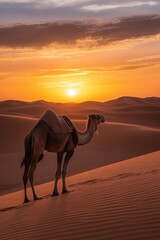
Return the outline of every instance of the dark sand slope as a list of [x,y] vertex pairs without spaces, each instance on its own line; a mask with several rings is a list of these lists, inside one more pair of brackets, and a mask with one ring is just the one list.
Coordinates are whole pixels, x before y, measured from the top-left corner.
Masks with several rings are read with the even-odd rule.
[[[77,148],[74,155],[69,164],[68,171],[68,175],[73,175],[79,172],[83,172],[92,169],[120,161],[140,155],[158,150],[160,149],[160,130],[158,129],[139,126],[115,123],[107,123],[99,126],[99,135],[95,134],[93,140],[87,145]],[[0,119],[1,145],[0,143],[0,194],[8,193],[22,188],[22,179],[23,170],[20,169],[20,163],[24,154],[23,149],[23,141],[26,134],[30,131],[37,121],[30,118],[18,117],[11,117],[1,116]],[[56,168],[56,154],[50,153],[51,154],[45,153],[45,157],[38,165],[36,172],[36,176],[35,180],[38,184],[53,180]],[[85,122],[76,120],[75,125],[80,129],[85,129]]]
[[35,202],[31,202],[25,205],[21,203],[23,196],[22,191],[0,197],[1,215],[0,219],[1,233],[1,240],[29,240],[27,239],[42,240],[50,239],[63,240],[69,239],[86,240],[90,239],[97,240],[160,240],[160,151],[154,153],[146,155],[114,164],[76,175],[68,178],[68,183],[72,192],[66,195],[61,195],[57,197],[53,198],[48,195],[52,190],[53,184],[49,183],[37,186],[37,191],[39,195],[43,196],[43,200]]

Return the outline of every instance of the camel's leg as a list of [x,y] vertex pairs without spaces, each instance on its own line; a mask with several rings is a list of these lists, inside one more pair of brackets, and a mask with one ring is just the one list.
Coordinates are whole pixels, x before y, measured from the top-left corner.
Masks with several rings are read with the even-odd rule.
[[52,196],[56,196],[59,195],[58,192],[57,188],[59,177],[60,179],[61,173],[61,168],[63,156],[64,152],[61,152],[57,153],[57,170],[55,176],[55,184]]
[[25,164],[25,167],[23,177],[24,192],[24,203],[29,202],[27,195],[26,187],[28,180],[28,174],[29,168],[29,164]]
[[74,152],[74,150],[71,151],[66,153],[66,155],[64,161],[62,173],[62,185],[63,183],[62,193],[68,193],[66,186],[66,180],[65,182],[67,172],[67,168],[69,161],[71,158]]
[[31,163],[30,168],[29,175],[29,179],[31,186],[34,199],[35,200],[41,199],[42,198],[38,198],[35,192],[34,187],[34,173],[36,169],[38,158],[39,160],[39,156],[37,159],[37,157],[33,159],[35,160]]

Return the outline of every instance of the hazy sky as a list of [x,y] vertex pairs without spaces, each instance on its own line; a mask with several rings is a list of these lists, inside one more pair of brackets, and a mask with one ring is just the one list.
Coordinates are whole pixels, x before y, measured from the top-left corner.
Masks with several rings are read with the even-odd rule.
[[151,1],[144,0],[140,1],[116,0],[101,0],[97,1],[91,0],[65,0],[61,1],[57,0],[0,0],[0,20],[1,24],[26,23],[30,23],[42,21],[70,20],[86,20],[90,19],[95,20],[104,20],[120,17],[140,15],[149,14],[160,14],[160,1],[157,0]]
[[[0,100],[11,99],[33,100],[42,99],[50,101],[77,101],[94,100],[103,101],[124,95],[139,96],[143,97],[148,96],[160,96],[160,18],[160,1],[152,1],[102,0],[98,1],[90,0],[65,0],[61,1],[57,0],[0,0]],[[74,94],[67,95],[70,89],[74,90]]]

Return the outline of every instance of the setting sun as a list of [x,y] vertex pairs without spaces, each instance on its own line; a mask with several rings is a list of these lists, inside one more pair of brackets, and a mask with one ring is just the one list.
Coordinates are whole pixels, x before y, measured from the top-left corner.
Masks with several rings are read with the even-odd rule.
[[73,97],[77,95],[77,91],[74,89],[69,89],[67,90],[67,94],[69,97]]

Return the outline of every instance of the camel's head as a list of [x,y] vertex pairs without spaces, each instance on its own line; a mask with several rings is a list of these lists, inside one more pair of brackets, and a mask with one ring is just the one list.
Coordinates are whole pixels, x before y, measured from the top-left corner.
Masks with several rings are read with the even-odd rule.
[[101,123],[104,123],[105,121],[105,119],[103,115],[90,114],[89,117],[89,119],[93,120],[96,124],[97,125]]

